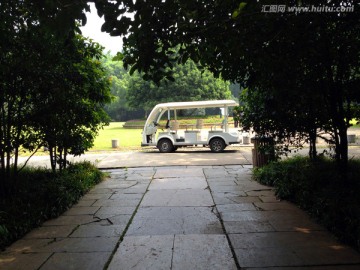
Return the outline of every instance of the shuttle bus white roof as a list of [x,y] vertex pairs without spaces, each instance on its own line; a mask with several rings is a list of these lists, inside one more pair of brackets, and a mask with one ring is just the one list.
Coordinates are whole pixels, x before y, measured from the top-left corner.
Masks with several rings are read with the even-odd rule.
[[209,100],[207,101],[199,101],[179,102],[174,102],[157,104],[154,108],[154,110],[159,108],[170,109],[182,109],[201,108],[222,107],[228,106],[228,107],[232,106],[236,106],[239,104],[238,103],[232,100]]

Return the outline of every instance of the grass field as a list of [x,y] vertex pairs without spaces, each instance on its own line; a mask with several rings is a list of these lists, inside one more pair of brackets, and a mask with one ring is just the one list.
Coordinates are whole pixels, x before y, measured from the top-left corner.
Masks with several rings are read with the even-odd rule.
[[[91,152],[96,151],[103,151],[122,150],[126,150],[139,149],[141,144],[142,134],[141,135],[142,129],[125,129],[121,126],[123,126],[124,122],[111,122],[109,126],[104,127],[104,129],[100,131],[97,137],[94,142],[94,147],[90,149]],[[111,141],[114,139],[118,139],[119,144],[119,148],[113,149]]]

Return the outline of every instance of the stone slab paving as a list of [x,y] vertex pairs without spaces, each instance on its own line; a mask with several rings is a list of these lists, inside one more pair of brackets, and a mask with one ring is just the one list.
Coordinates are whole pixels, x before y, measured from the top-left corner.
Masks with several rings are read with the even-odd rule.
[[237,269],[236,263],[213,201],[209,187],[202,167],[182,167],[178,168],[158,168],[151,184],[137,212],[124,237],[123,245],[121,243],[110,264],[108,269]]
[[110,177],[98,185],[81,199],[76,205],[57,218],[46,222],[9,247],[0,254],[0,269],[47,269],[126,269],[274,269],[283,270],[290,269],[317,270],[360,269],[360,254],[352,249],[338,242],[322,227],[315,223],[302,211],[290,203],[277,200],[272,189],[254,182],[251,178],[251,165],[227,165],[225,166],[179,166],[149,167],[108,170]]

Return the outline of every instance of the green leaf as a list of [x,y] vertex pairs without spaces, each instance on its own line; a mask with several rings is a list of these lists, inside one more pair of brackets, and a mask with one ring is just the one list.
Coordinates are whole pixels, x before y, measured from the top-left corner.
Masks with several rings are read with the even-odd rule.
[[236,19],[240,14],[246,6],[248,4],[245,2],[241,2],[239,5],[238,9],[235,10],[232,14],[232,19]]
[[133,75],[136,70],[137,70],[138,66],[137,64],[134,64],[131,68],[129,72],[130,75]]
[[121,52],[117,52],[117,53],[112,59],[112,61],[122,61],[124,57],[124,56]]
[[246,7],[247,3],[246,2],[242,2],[239,4],[239,8],[238,9],[240,12]]
[[232,19],[236,19],[239,15],[239,13],[240,15],[239,10],[235,10],[232,15]]

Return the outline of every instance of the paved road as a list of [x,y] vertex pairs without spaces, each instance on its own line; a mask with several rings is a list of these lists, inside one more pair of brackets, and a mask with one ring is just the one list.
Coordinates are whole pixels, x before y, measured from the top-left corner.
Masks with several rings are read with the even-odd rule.
[[[229,146],[223,153],[213,153],[207,148],[195,147],[182,150],[180,149],[173,153],[161,153],[156,149],[147,149],[143,151],[123,152],[108,152],[93,154],[89,153],[78,157],[70,157],[68,161],[73,162],[87,160],[93,162],[100,168],[114,168],[137,167],[160,166],[195,165],[227,165],[248,164],[252,164],[251,147],[233,147]],[[33,166],[50,167],[49,156],[33,156],[27,164]],[[18,161],[23,164],[27,158],[23,157]]]
[[45,222],[42,227],[34,230],[0,254],[0,269],[39,269],[43,270],[64,269],[112,269],[241,269],[313,269],[317,270],[332,269],[360,269],[360,254],[348,247],[339,243],[323,228],[312,221],[305,213],[286,201],[278,201],[271,188],[259,184],[251,179],[251,165],[225,165],[223,166],[193,166],[143,167],[108,170],[111,177],[98,185],[80,200],[79,203],[58,218]]
[[[194,165],[192,166],[205,165],[248,165],[252,164],[252,157],[251,150],[252,146],[230,146],[222,153],[213,153],[207,148],[202,148],[196,147],[192,148],[180,149],[173,153],[161,153],[156,149],[147,149],[143,151],[124,152],[112,151],[114,152],[94,153],[88,153],[79,157],[68,157],[69,161],[72,162],[87,160],[95,163],[98,167],[103,169],[112,168],[120,168],[161,166]],[[49,156],[33,156],[28,163],[30,166],[50,167]],[[349,158],[360,158],[360,146],[349,146]],[[300,154],[301,155],[307,155],[309,149],[305,148],[300,151],[292,153],[289,156]],[[28,159],[22,156],[19,160],[20,163],[24,163]],[[326,148],[318,148],[319,152]]]

